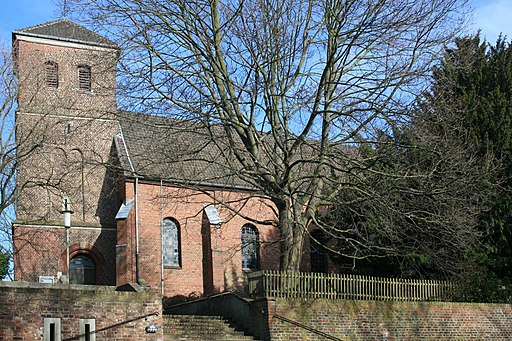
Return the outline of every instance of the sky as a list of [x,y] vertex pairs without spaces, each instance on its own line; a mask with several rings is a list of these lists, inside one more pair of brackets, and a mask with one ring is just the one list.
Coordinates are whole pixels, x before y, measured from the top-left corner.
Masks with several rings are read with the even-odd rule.
[[[23,28],[58,19],[58,10],[56,4],[57,0],[0,0],[0,41],[9,46],[11,38],[11,31]],[[479,29],[488,41],[494,43],[501,32],[512,39],[512,0],[469,0],[471,5],[474,10],[474,22],[469,31],[472,33]]]

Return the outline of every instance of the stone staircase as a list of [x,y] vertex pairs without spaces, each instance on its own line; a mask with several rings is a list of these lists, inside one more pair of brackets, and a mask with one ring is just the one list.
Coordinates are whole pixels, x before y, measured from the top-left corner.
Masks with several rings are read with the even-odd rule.
[[203,340],[207,341],[214,340],[223,340],[227,341],[244,340],[256,340],[251,336],[245,335],[243,331],[236,330],[229,322],[222,317],[218,316],[183,315],[164,315],[163,317],[164,331],[164,340]]

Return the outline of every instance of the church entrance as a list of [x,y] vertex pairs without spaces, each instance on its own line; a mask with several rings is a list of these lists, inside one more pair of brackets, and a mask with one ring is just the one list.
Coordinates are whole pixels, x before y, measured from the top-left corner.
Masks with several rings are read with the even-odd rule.
[[69,279],[71,284],[83,284],[92,285],[96,284],[96,269],[94,261],[88,256],[83,254],[79,254],[71,259],[70,264],[70,277]]

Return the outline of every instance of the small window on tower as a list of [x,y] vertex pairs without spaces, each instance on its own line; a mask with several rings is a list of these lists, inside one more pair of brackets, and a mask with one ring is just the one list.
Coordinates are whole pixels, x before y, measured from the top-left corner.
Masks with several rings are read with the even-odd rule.
[[49,87],[54,88],[58,88],[59,84],[58,69],[58,64],[55,62],[51,61],[47,61],[45,64],[46,80],[46,85]]
[[78,68],[78,75],[79,89],[82,90],[87,91],[91,91],[91,67],[87,65],[79,65]]
[[72,135],[73,131],[73,124],[70,120],[70,122],[67,122],[66,126],[65,131],[66,136],[68,136]]

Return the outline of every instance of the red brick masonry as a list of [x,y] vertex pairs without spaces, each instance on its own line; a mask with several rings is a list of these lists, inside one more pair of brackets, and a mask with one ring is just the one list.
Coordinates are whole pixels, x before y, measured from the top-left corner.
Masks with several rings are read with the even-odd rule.
[[281,316],[340,339],[362,340],[512,340],[512,305],[502,304],[451,303],[435,302],[386,302],[364,301],[336,301],[318,300],[312,301],[276,299],[268,301],[270,333],[272,340],[310,340],[319,339],[319,336],[295,325],[278,318]]
[[[116,292],[113,287],[74,286],[73,290],[66,285],[48,285],[19,282],[0,282],[0,340],[44,340],[44,318],[61,318],[62,340],[79,340],[80,330],[80,319],[95,319],[96,327],[96,340],[126,341],[131,340],[163,340],[162,319],[162,307],[160,295],[150,293],[122,292]],[[159,329],[156,334],[146,334],[145,329],[150,323],[154,323]],[[158,312],[158,316],[152,315]],[[146,315],[150,315],[146,321]]]

